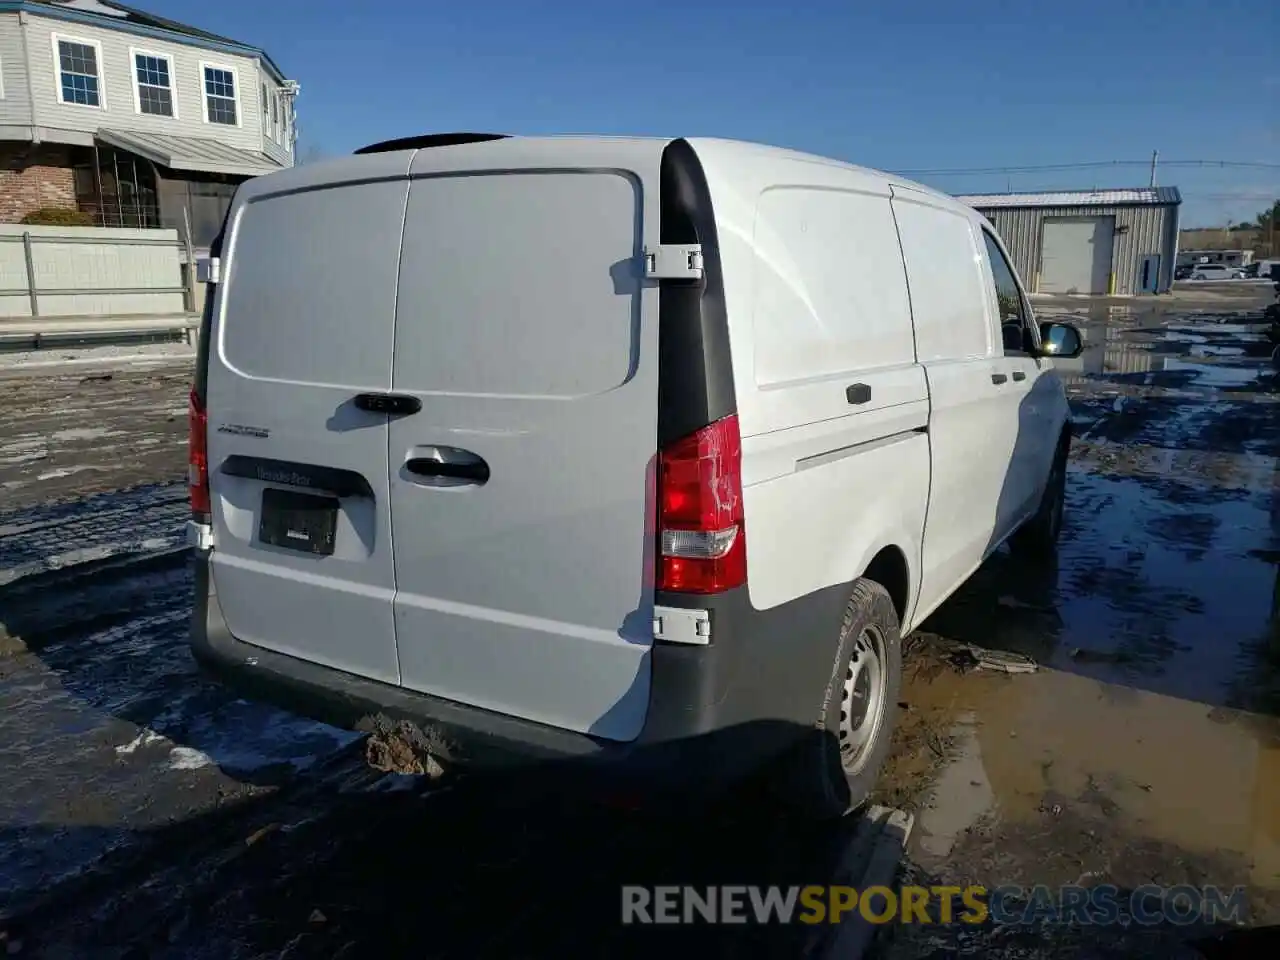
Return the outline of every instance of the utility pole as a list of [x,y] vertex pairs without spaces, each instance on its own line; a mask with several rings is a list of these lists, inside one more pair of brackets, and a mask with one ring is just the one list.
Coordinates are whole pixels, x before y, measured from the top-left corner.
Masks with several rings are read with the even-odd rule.
[[1158,159],[1158,151],[1153,151],[1151,163],[1150,180],[1150,186],[1154,188],[1156,184],[1156,175]]

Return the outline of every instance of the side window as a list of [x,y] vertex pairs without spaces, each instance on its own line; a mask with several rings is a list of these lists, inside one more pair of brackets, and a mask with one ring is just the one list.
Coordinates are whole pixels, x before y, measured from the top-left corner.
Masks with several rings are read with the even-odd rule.
[[1012,269],[999,246],[988,232],[984,230],[983,235],[987,257],[994,282],[997,307],[1005,354],[1028,352],[1032,344],[1028,313]]

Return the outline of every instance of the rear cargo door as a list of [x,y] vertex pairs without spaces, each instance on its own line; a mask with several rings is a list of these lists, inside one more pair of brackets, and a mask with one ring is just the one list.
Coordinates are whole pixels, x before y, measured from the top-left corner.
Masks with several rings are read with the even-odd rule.
[[531,168],[461,175],[415,177],[409,195],[399,288],[392,388],[422,398],[421,412],[390,424],[390,482],[397,585],[396,622],[402,683],[413,690],[609,739],[632,740],[642,728],[648,701],[652,613],[653,548],[645,525],[653,490],[657,405],[657,285],[642,279],[646,221],[656,242],[658,148],[641,165],[633,155],[602,156],[583,169],[537,168],[535,147]]
[[388,414],[359,409],[354,397],[390,390],[398,255],[408,186],[408,153],[400,155],[398,176],[376,176],[396,164],[394,156],[362,161],[369,182],[330,184],[272,195],[245,187],[248,198],[233,215],[209,374],[208,437],[216,548],[212,557],[215,588],[230,631],[243,641],[388,683],[399,683],[393,616],[394,569],[391,545],[387,456]]

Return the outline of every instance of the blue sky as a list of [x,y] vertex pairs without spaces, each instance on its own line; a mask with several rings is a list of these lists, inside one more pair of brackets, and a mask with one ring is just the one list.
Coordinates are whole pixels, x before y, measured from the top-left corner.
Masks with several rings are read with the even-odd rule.
[[[132,0],[158,13],[264,47],[302,89],[298,110],[303,149],[343,154],[366,142],[414,133],[459,130],[519,133],[620,133],[724,136],[775,143],[894,171],[947,170],[1122,160],[1202,160],[1273,163],[1273,168],[1164,167],[1157,182],[1183,188],[1185,224],[1251,219],[1280,189],[1280,2],[1262,0],[1075,0],[1071,4],[992,1],[730,3],[725,0],[591,0],[462,2],[299,0]],[[1146,184],[1150,172],[1144,165],[1008,174],[921,175],[919,179],[953,193]]]

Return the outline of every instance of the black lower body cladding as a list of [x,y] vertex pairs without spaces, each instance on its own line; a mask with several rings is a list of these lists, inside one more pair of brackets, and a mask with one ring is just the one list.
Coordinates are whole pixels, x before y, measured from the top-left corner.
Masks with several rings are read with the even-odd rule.
[[650,700],[644,731],[634,742],[617,743],[406,690],[254,646],[233,636],[222,617],[208,554],[196,554],[196,597],[191,636],[193,654],[206,672],[243,695],[351,730],[378,714],[419,724],[450,745],[450,759],[482,770],[550,766],[570,778],[579,775],[650,793],[701,792],[744,776],[815,730],[821,697],[850,584],[840,584],[763,612],[752,608],[745,587],[709,598],[658,594],[656,603],[711,610],[713,642],[705,646],[654,644]]

